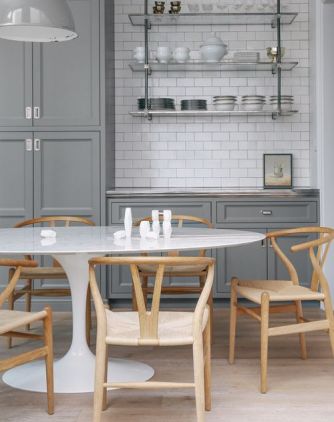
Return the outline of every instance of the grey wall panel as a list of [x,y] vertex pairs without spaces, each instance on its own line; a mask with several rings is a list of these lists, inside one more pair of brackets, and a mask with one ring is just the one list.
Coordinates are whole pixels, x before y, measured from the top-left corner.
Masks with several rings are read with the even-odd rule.
[[99,16],[99,0],[69,0],[69,4],[72,10],[79,38],[65,43],[38,44],[34,45],[34,105],[40,107],[41,113],[41,118],[34,121],[34,126],[58,126],[62,127],[79,125],[90,126],[100,124],[100,93],[99,89],[100,71],[99,41],[100,37]]
[[32,107],[32,44],[4,40],[0,39],[0,105],[0,126],[17,127],[28,126],[32,126],[32,120],[25,119],[25,111],[26,107]]
[[93,218],[96,223],[100,223],[100,142],[99,133],[78,132],[54,132],[52,133],[38,133],[41,140],[41,150],[35,153],[34,178],[35,194],[35,215],[79,215]]

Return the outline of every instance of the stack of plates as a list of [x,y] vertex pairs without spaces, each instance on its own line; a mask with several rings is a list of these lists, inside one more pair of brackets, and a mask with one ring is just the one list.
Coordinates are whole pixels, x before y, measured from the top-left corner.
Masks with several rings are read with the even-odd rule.
[[242,96],[242,109],[245,111],[262,111],[266,101],[266,97],[261,95],[244,95],[246,96]]
[[[175,103],[174,99],[170,98],[149,98],[148,103],[148,109],[153,110],[175,110]],[[137,101],[139,110],[144,110],[145,108],[145,99],[140,97]]]
[[226,95],[224,96],[215,96],[213,100],[213,104],[216,110],[221,111],[233,111],[235,107],[237,101],[237,97],[235,96]]
[[[290,95],[282,95],[281,98],[281,107],[282,111],[291,111],[294,101],[294,97]],[[276,112],[278,109],[278,97],[276,96],[271,96],[270,99],[270,103],[273,107],[273,108]]]
[[241,52],[235,52],[233,56],[233,57],[236,62],[239,62],[244,63],[242,62],[251,63],[255,63],[259,61],[260,59],[260,54],[257,52],[245,52],[239,51]]
[[206,100],[198,99],[195,99],[191,100],[182,100],[181,103],[181,110],[207,110],[207,102]]

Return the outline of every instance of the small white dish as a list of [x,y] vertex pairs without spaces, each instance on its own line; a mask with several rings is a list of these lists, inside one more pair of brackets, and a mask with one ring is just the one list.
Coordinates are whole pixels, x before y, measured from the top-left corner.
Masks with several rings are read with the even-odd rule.
[[233,111],[235,108],[236,103],[228,104],[219,104],[217,103],[213,105],[217,111]]

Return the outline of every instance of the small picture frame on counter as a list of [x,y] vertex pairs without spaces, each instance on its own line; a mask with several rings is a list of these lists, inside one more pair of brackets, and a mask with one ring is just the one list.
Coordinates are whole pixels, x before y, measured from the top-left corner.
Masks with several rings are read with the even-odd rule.
[[264,189],[292,189],[293,185],[293,169],[292,165],[293,159],[293,154],[263,154],[263,167]]

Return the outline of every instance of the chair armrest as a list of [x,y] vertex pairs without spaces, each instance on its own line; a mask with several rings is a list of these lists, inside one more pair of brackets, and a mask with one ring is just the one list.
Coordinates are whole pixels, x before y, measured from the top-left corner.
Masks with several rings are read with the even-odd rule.
[[35,261],[31,260],[26,260],[20,259],[22,260],[10,259],[0,259],[0,266],[15,267],[37,267],[38,265],[39,264]]

